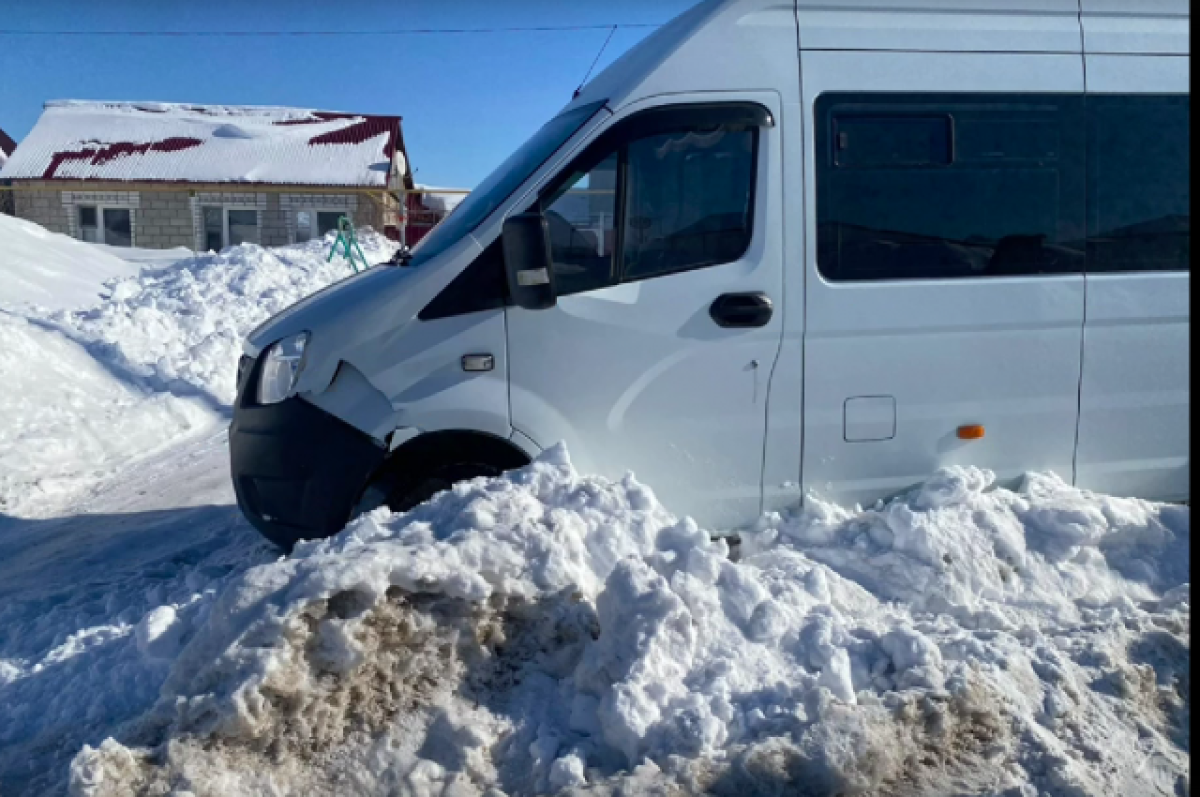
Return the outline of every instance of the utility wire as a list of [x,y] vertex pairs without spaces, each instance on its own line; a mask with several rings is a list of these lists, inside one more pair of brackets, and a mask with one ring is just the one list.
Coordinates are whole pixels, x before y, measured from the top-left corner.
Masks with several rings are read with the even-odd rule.
[[579,85],[574,92],[573,97],[578,97],[582,88],[586,83],[592,71],[617,30],[618,26],[614,24],[604,42]]
[[519,26],[484,28],[414,28],[367,30],[258,30],[205,31],[173,30],[131,30],[127,31],[111,30],[92,31],[78,30],[34,30],[0,29],[0,36],[52,36],[141,37],[322,37],[345,36],[391,36],[445,34],[489,34],[500,33],[610,30],[610,35],[619,28],[659,28],[661,23],[623,23],[612,25],[597,25]]

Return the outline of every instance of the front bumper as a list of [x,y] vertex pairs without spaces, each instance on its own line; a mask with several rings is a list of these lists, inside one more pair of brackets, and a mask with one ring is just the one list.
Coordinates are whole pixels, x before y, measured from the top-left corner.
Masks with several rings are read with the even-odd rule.
[[231,472],[239,508],[254,527],[275,544],[289,550],[298,540],[330,536],[344,528],[370,477],[382,462],[386,453],[384,447],[368,435],[296,396],[273,405],[258,405],[252,400],[260,366],[257,360],[239,367],[239,389],[229,433]]

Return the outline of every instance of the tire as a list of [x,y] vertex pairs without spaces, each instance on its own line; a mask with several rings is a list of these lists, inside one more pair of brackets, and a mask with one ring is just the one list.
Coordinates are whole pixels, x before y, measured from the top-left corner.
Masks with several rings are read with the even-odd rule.
[[506,440],[481,433],[461,430],[449,430],[422,434],[406,443],[394,452],[368,482],[354,510],[354,516],[384,505],[396,512],[407,511],[458,482],[482,476],[494,477],[529,464],[529,457]]
[[441,468],[419,480],[406,484],[397,485],[388,494],[384,501],[393,512],[405,512],[431,498],[441,491],[450,489],[455,483],[468,480],[482,476],[491,477],[499,476],[502,472],[501,468],[485,463],[456,463]]

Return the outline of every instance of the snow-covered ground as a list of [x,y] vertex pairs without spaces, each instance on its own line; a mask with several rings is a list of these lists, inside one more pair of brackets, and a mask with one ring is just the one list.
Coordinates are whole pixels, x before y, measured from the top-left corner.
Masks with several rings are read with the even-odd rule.
[[[1080,492],[1049,474],[1030,474],[1017,492],[997,488],[985,470],[948,469],[890,503],[862,510],[809,501],[791,513],[766,515],[732,546],[659,504],[650,485],[578,475],[560,446],[523,471],[460,485],[404,515],[378,510],[329,540],[302,544],[286,559],[267,547],[232,507],[224,435],[239,337],[267,314],[349,271],[344,264],[325,267],[319,243],[273,250],[243,246],[118,281],[91,309],[0,312],[0,380],[22,389],[0,393],[0,554],[0,795],[11,795],[489,794],[615,794],[1178,795],[1189,788],[1189,509]],[[367,256],[381,260],[389,245],[376,239]]]

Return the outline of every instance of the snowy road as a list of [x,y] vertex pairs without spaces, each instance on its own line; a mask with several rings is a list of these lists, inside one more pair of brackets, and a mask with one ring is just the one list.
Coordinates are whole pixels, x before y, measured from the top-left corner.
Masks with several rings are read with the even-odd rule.
[[204,608],[230,575],[277,556],[246,523],[233,504],[224,432],[217,432],[154,457],[93,488],[95,495],[61,508],[51,520],[0,516],[0,701],[6,723],[0,723],[0,794],[43,794],[63,785],[66,764],[85,741],[94,740],[152,704],[174,649],[145,642],[154,616],[162,623],[165,610],[177,615],[172,622],[186,621]]

